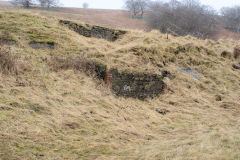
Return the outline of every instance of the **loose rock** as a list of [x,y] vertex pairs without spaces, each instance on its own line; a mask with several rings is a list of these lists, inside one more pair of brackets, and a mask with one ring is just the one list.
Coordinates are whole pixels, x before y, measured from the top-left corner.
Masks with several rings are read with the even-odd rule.
[[232,53],[227,51],[223,51],[221,54],[222,57],[231,59],[232,57]]
[[75,23],[70,21],[62,20],[60,20],[59,23],[61,24],[68,25],[68,27],[72,30],[73,30],[81,35],[85,36],[86,37],[92,37],[105,39],[109,41],[115,41],[122,35],[126,34],[128,32],[121,30],[116,30],[103,27],[99,26],[92,26],[88,24],[84,25]]
[[238,64],[234,64],[231,66],[235,69],[236,69],[240,70],[240,65]]
[[165,109],[156,109],[156,113],[157,112],[160,114],[165,115],[169,112],[171,112],[169,110]]

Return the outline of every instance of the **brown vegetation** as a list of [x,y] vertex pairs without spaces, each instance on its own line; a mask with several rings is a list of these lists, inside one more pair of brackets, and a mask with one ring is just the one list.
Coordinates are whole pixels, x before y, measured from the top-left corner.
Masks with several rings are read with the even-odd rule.
[[65,57],[61,56],[53,56],[55,57],[51,57],[51,58],[48,62],[48,64],[51,68],[52,69],[55,71],[64,70],[72,69],[80,71],[86,71],[87,61],[86,57],[80,56],[69,56]]
[[2,72],[4,74],[9,74],[11,73],[16,74],[17,72],[16,58],[12,55],[9,49],[3,48],[1,45],[0,48],[0,72]]
[[203,5],[197,1],[193,0],[189,1],[183,1],[173,0],[175,1],[170,1],[166,3],[162,3],[161,1],[157,2],[154,1],[150,3],[149,8],[149,13],[147,18],[148,24],[151,28],[160,30],[163,33],[170,33],[175,35],[184,36],[189,35],[204,39],[206,38],[213,37],[217,32],[217,22],[216,18],[217,16],[213,9],[210,9],[210,7]]
[[[10,46],[13,54],[18,56],[18,61],[29,64],[31,71],[25,71],[17,76],[0,76],[0,159],[81,159],[85,160],[100,159],[117,159],[121,160],[132,159],[154,160],[159,159],[191,159],[195,160],[218,159],[236,160],[240,158],[239,146],[240,142],[240,128],[239,124],[240,118],[239,107],[240,83],[239,85],[240,71],[232,68],[233,63],[240,63],[232,58],[223,58],[220,54],[224,51],[232,53],[235,46],[239,45],[239,41],[227,40],[200,40],[191,36],[179,37],[168,36],[157,31],[148,32],[130,31],[122,37],[114,42],[107,41],[103,39],[84,37],[58,23],[58,20],[29,14],[32,10],[25,11],[1,12],[2,17],[0,23],[0,27],[7,31],[18,40],[17,45]],[[153,99],[140,100],[132,98],[117,97],[110,92],[108,88],[83,72],[76,72],[74,68],[80,68],[86,54],[87,60],[101,62],[109,68],[116,68],[121,72],[164,75],[171,73],[174,78],[165,77],[163,81],[166,85],[165,92]],[[58,44],[54,49],[46,48],[34,49],[29,46],[29,42],[33,40],[44,42],[52,41]]]
[[[142,30],[149,31],[149,29],[146,24],[144,20],[140,19],[133,19],[132,20],[131,15],[132,14],[127,11],[121,10],[112,10],[96,9],[92,9],[70,8],[51,8],[47,10],[46,10],[39,8],[32,8],[31,11],[36,14],[42,15],[46,17],[56,17],[56,18],[73,20],[90,24],[103,26],[106,27],[118,29],[127,29]],[[8,2],[1,2],[0,0],[0,6],[1,10],[9,11],[9,9],[13,11],[17,9]]]

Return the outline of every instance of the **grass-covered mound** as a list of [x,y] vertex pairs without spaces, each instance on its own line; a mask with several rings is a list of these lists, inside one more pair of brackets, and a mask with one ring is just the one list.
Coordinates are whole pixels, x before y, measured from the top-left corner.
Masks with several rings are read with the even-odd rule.
[[[232,68],[232,64],[239,63],[239,59],[234,59],[233,54],[224,58],[221,53],[225,52],[232,53],[234,47],[238,45],[239,41],[223,40],[216,41],[208,40],[201,40],[191,37],[171,37],[167,40],[166,35],[155,32],[148,33],[131,31],[113,43],[102,39],[83,37],[58,23],[58,19],[41,17],[36,15],[30,15],[30,12],[1,12],[0,30],[6,32],[17,41],[15,45],[3,45],[9,56],[0,61],[10,66],[14,66],[14,70],[1,64],[0,89],[0,159],[7,159],[153,159],[230,159],[235,160],[240,158],[240,128],[239,124],[240,116],[240,105],[239,101],[240,89],[240,71]],[[108,69],[116,68],[120,72],[163,75],[167,70],[172,77],[165,77],[163,82],[167,85],[164,93],[152,99],[140,100],[132,98],[124,98],[115,96],[102,81],[83,68],[85,60],[97,62],[106,65]],[[43,47],[33,48],[28,44],[35,42],[54,43],[54,48]],[[82,57],[77,59],[72,57]]]

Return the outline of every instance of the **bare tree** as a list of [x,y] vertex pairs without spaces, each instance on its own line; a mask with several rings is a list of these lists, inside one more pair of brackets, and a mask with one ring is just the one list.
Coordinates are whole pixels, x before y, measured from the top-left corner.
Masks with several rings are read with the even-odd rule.
[[149,0],[126,0],[125,3],[125,8],[126,8],[130,11],[132,12],[132,17],[135,18],[139,17],[142,18],[147,8]]
[[222,21],[223,24],[225,28],[234,32],[239,33],[240,33],[240,6],[235,6],[231,8],[227,7],[225,7],[221,9]]
[[88,8],[89,6],[89,4],[85,2],[83,4],[83,8]]
[[149,1],[147,0],[137,0],[137,3],[139,7],[140,11],[140,15],[142,18],[144,14],[147,9]]
[[41,6],[44,7],[51,8],[49,7],[54,7],[58,6],[59,2],[58,0],[38,0]]
[[11,3],[17,5],[21,5],[25,8],[29,8],[33,3],[32,4],[32,0],[12,0]]
[[46,0],[39,0],[39,2],[41,6],[41,7],[45,7],[46,5]]
[[164,33],[170,33],[181,36],[186,35],[190,35],[195,36],[201,38],[206,38],[211,35],[216,33],[216,21],[215,16],[216,14],[214,10],[210,7],[202,5],[196,0],[182,0],[184,1],[171,0],[169,3],[153,2],[149,5],[148,23],[151,28],[158,29]]

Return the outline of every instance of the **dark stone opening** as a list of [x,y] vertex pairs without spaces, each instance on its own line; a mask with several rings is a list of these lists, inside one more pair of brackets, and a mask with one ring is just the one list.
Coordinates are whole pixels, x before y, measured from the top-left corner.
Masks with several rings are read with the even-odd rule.
[[96,77],[97,77],[102,80],[104,80],[106,76],[107,70],[107,66],[103,64],[96,62],[88,62],[87,65],[87,69],[86,69],[87,71],[94,72],[95,75],[96,73]]
[[31,47],[35,49],[40,49],[45,48],[54,49],[55,47],[55,43],[53,42],[31,42],[29,43],[30,47]]
[[111,78],[109,78],[109,82],[111,83],[112,88],[111,88],[114,93],[118,96],[128,97],[137,98],[143,100],[147,98],[153,98],[164,92],[166,85],[163,81],[164,76],[160,76],[155,74],[135,73],[131,73],[125,72],[119,73],[117,69],[111,69],[108,74],[111,74]]
[[107,72],[107,66],[103,64],[96,62],[88,62],[87,65],[87,69],[85,69],[91,73],[89,74],[95,74],[98,79],[104,80],[105,83],[109,85],[113,93],[118,96],[126,97],[137,98],[141,100],[143,100],[147,98],[153,98],[163,93],[165,88],[166,88],[166,84],[162,81],[166,77],[173,78],[173,77],[170,72],[166,71],[163,71],[161,77],[160,75],[152,74],[140,73],[120,72],[116,69],[111,69]]
[[122,35],[126,34],[128,32],[121,30],[116,30],[103,27],[99,26],[92,26],[87,24],[85,25],[78,24],[73,22],[64,20],[60,20],[59,23],[62,24],[67,25],[68,27],[81,35],[85,36],[86,37],[92,37],[104,39],[110,41],[115,41]]
[[17,43],[16,40],[7,39],[1,38],[0,39],[0,44],[11,45],[15,45]]

